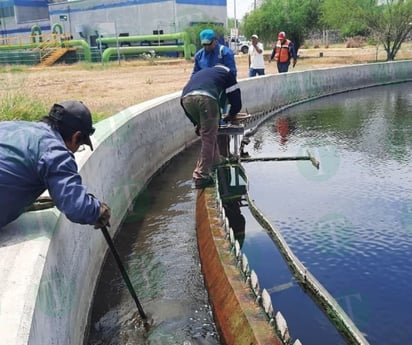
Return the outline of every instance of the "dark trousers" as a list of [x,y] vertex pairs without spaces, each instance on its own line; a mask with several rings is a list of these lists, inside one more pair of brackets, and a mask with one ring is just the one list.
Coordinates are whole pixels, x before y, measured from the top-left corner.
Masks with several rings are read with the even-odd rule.
[[288,72],[289,64],[290,66],[290,61],[283,63],[279,63],[278,61],[277,65],[278,71],[279,73],[283,73]]
[[249,77],[253,77],[257,75],[265,75],[265,72],[263,68],[262,69],[258,69],[250,68],[249,71]]

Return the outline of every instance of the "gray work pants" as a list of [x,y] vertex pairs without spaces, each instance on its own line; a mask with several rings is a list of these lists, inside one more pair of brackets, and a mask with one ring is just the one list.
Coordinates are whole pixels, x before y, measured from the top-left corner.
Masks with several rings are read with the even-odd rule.
[[189,114],[194,122],[199,125],[200,129],[201,148],[198,160],[195,168],[193,172],[193,179],[195,180],[206,179],[210,177],[214,165],[220,163],[220,158],[219,149],[217,143],[217,136],[220,118],[220,108],[218,102],[214,99],[208,96],[202,95],[188,95],[182,99],[182,104],[187,113]]

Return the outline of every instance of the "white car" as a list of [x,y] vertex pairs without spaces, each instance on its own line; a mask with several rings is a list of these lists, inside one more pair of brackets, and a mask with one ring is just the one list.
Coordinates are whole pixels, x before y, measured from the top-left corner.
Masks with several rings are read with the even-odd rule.
[[238,36],[237,38],[235,37],[231,37],[229,42],[230,46],[230,47],[234,53],[241,52],[244,54],[247,54],[249,50],[249,48],[250,42],[246,40],[244,36]]
[[244,54],[248,54],[250,42],[248,41],[242,41],[238,43],[238,51],[240,51]]

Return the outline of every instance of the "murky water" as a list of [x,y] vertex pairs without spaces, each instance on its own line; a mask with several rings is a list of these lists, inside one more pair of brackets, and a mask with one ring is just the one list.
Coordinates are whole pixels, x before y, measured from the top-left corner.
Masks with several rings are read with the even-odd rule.
[[[284,237],[299,258],[338,301],[373,345],[408,344],[412,336],[409,319],[412,303],[412,187],[412,87],[410,83],[342,94],[295,107],[267,121],[251,138],[251,142],[245,149],[253,156],[286,156],[305,155],[308,148],[319,160],[321,165],[318,171],[307,161],[265,162],[243,163],[249,178],[250,193],[256,204],[273,224],[279,226]],[[121,253],[141,303],[154,324],[148,333],[143,330],[137,310],[110,255],[101,277],[92,317],[88,345],[107,344],[219,344],[200,270],[195,231],[194,208],[195,192],[191,187],[191,174],[199,148],[194,146],[177,157],[150,185],[139,199],[116,239],[116,246]],[[280,310],[287,320],[293,339],[299,338],[304,345],[332,344],[337,345],[345,343],[323,314],[297,285],[272,242],[246,209],[242,208],[247,230],[241,248],[248,256],[251,267],[259,273],[261,287],[270,291],[275,310]]]
[[142,326],[138,311],[119,273],[113,258],[109,255],[102,274],[94,304],[92,319],[90,327],[89,345],[133,345],[150,344],[163,345],[182,344],[186,345],[219,344],[218,338],[203,281],[198,254],[195,227],[195,192],[191,184],[191,176],[199,147],[195,145],[170,162],[162,173],[154,178],[144,193],[137,199],[133,210],[127,218],[115,242],[116,247],[120,253],[143,309],[153,324],[147,333]]

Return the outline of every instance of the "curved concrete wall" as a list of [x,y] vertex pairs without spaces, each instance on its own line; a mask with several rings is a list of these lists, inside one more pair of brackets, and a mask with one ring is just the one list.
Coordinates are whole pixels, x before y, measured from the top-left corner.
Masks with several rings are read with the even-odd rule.
[[[51,210],[27,213],[0,231],[0,332],[0,339],[8,344],[33,344],[37,345],[58,344],[82,344],[87,324],[95,287],[107,248],[105,241],[101,233],[89,226],[83,226],[71,223],[56,210]],[[97,124],[93,140],[95,148],[93,155],[88,151],[77,154],[77,160],[81,174],[90,192],[109,204],[112,209],[112,221],[111,234],[114,235],[134,198],[161,166],[196,139],[192,125],[185,117],[179,103],[179,92],[131,107],[112,117]],[[393,62],[263,76],[240,81],[244,108],[251,112],[272,112],[277,108],[331,94],[365,87],[412,80],[412,61]]]

